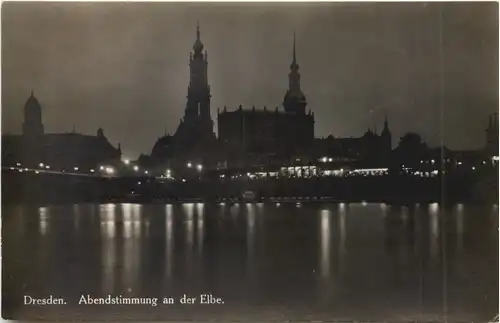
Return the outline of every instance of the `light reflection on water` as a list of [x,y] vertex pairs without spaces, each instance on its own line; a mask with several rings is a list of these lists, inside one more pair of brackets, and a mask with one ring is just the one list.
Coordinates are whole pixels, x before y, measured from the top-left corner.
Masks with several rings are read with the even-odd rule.
[[165,260],[164,258],[165,263],[166,273],[168,279],[170,279],[172,275],[173,265],[174,257],[173,259],[174,245],[173,219],[173,207],[170,203],[165,206],[165,215],[166,219],[165,224],[166,246],[165,251],[166,249]]
[[321,276],[326,279],[330,273],[330,255],[331,249],[330,251],[331,240],[330,223],[331,215],[329,210],[321,210],[321,226],[320,230],[321,242]]
[[39,227],[40,233],[43,237],[44,236],[47,234],[49,223],[49,212],[47,207],[43,207],[39,208]]
[[[218,291],[233,302],[248,303],[257,299],[270,300],[287,307],[301,297],[300,305],[309,308],[320,306],[322,311],[363,311],[368,303],[384,312],[400,307],[414,313],[435,312],[437,307],[428,307],[435,295],[441,295],[443,267],[449,269],[447,288],[461,293],[450,293],[449,310],[459,312],[468,311],[475,320],[488,311],[496,311],[498,278],[497,249],[493,244],[498,238],[498,207],[478,209],[472,206],[457,205],[447,208],[438,204],[398,207],[382,204],[302,204],[300,209],[294,204],[251,203],[218,205],[188,203],[181,205],[140,205],[136,204],[76,205],[65,207],[45,207],[37,209],[34,214],[27,208],[9,211],[19,218],[3,224],[14,226],[15,239],[5,241],[4,248],[14,262],[34,269],[33,277],[41,277],[39,282],[25,285],[28,280],[19,276],[19,288],[35,294],[47,289],[69,298],[79,296],[79,292],[56,280],[64,273],[70,281],[81,281],[97,294],[149,295],[180,294],[188,290]],[[59,242],[66,236],[72,237],[78,254],[70,265],[81,269],[67,274],[68,263],[60,255],[68,253],[68,245]],[[41,255],[32,259],[9,251],[24,248]],[[446,255],[453,263],[446,267],[439,265]],[[53,270],[52,274],[36,269],[44,266]],[[443,235],[450,235],[446,244],[439,243]],[[246,298],[245,290],[250,290],[252,299]],[[39,235],[31,235],[30,227]],[[45,243],[37,243],[38,236]]]

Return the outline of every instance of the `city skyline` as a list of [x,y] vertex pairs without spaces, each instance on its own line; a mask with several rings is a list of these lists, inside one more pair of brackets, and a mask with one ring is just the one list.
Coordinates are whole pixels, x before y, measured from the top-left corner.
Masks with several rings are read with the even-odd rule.
[[[212,92],[211,113],[216,134],[217,109],[235,110],[238,106],[274,109],[280,106],[287,88],[289,67],[292,60],[292,40],[296,32],[297,59],[302,77],[301,85],[311,110],[316,114],[315,136],[355,137],[374,127],[381,131],[385,113],[389,118],[394,145],[405,132],[418,132],[432,146],[440,145],[441,101],[445,104],[444,143],[451,149],[481,148],[484,144],[488,115],[498,110],[498,31],[497,4],[446,3],[378,4],[335,3],[325,4],[186,4],[152,3],[119,4],[101,3],[53,3],[49,4],[7,3],[3,11],[3,133],[20,132],[23,106],[32,88],[42,105],[43,121],[47,132],[71,132],[74,124],[78,132],[91,133],[103,127],[113,143],[121,143],[125,157],[136,158],[141,152],[149,154],[156,139],[167,132],[174,133],[184,112],[189,76],[189,53],[196,38],[196,20],[200,21],[201,39],[208,53],[208,77]],[[446,89],[441,97],[441,85]]]

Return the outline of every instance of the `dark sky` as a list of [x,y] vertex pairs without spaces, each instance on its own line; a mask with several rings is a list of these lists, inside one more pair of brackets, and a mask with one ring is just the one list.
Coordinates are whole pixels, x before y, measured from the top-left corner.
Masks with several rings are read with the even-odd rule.
[[[273,108],[281,104],[288,84],[287,76],[291,62],[293,31],[296,31],[298,61],[302,78],[302,87],[316,118],[315,136],[359,136],[376,123],[380,132],[385,112],[396,143],[404,132],[417,131],[431,145],[438,145],[443,131],[445,144],[453,149],[480,148],[483,144],[487,115],[498,110],[498,6],[497,2],[483,3],[253,3],[248,4],[208,3],[4,3],[2,9],[2,124],[4,133],[20,133],[23,106],[32,88],[42,105],[46,132],[71,132],[74,124],[77,132],[94,134],[100,126],[113,144],[121,142],[125,157],[134,158],[141,152],[150,153],[155,140],[166,131],[174,132],[184,111],[188,80],[188,59],[195,37],[196,20],[200,20],[202,41],[208,51],[209,76],[212,92],[212,117],[216,123],[217,108],[227,107],[233,109],[240,105]],[[444,115],[444,128],[440,129],[441,111]]]

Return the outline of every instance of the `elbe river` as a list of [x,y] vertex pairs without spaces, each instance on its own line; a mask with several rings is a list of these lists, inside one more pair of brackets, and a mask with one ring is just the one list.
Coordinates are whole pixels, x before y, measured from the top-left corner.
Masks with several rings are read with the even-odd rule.
[[[218,204],[188,203],[163,205],[115,204],[88,204],[44,207],[4,206],[2,213],[2,256],[3,266],[2,317],[10,319],[75,320],[175,320],[356,321],[489,321],[498,314],[498,207],[494,205],[463,205],[417,204],[406,206],[393,206],[381,203],[318,203],[310,204],[280,203],[254,203]],[[82,296],[94,298],[157,298],[159,305],[79,305]],[[61,297],[67,304],[55,305],[23,305],[24,296],[43,299]],[[206,300],[220,298],[221,304],[199,304],[201,294]],[[183,295],[196,298],[193,305],[179,303]],[[175,304],[160,304],[164,298],[174,299]]]

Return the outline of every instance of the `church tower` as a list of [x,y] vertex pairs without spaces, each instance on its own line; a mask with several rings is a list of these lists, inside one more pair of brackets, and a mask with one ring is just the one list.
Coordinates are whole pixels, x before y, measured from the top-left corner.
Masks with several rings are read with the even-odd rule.
[[213,131],[213,123],[210,112],[210,99],[211,97],[207,71],[208,65],[207,52],[203,53],[204,46],[200,38],[200,30],[199,23],[197,23],[196,36],[195,42],[193,46],[193,51],[190,55],[189,67],[190,69],[190,79],[188,88],[187,101],[185,112],[184,122],[188,125],[189,128],[196,127],[198,131],[206,135],[211,135]]
[[385,116],[384,127],[380,137],[381,137],[383,148],[385,151],[390,152],[392,149],[392,136],[388,126],[388,123],[387,116]]
[[30,96],[27,101],[24,107],[23,135],[30,137],[33,137],[43,135],[44,131],[44,127],[42,123],[42,118],[41,107],[38,101],[35,97],[33,91],[32,91]]
[[296,47],[295,34],[294,32],[293,45],[293,59],[290,68],[291,70],[288,76],[289,80],[289,87],[284,97],[283,106],[286,113],[305,115],[305,109],[307,104],[305,96],[302,91],[300,87],[300,80],[299,65],[297,64],[296,53]]

